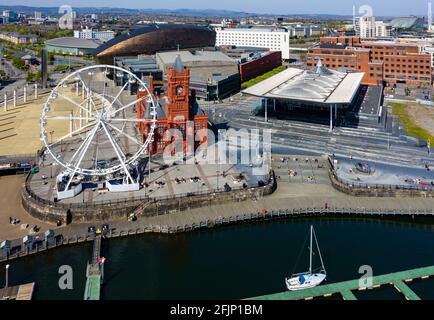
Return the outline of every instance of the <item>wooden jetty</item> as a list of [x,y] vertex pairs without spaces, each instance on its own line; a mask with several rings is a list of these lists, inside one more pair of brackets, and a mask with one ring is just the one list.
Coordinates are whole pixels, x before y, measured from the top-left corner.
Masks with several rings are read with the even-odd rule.
[[97,235],[94,240],[93,250],[91,263],[88,263],[86,273],[87,280],[86,283],[84,296],[84,300],[100,300],[100,295],[101,285],[103,281],[103,264],[104,263],[100,264],[101,242],[102,238],[101,235]]
[[24,284],[0,289],[0,300],[31,300],[33,295],[35,284],[36,283],[27,283],[29,284]]
[[247,300],[310,300],[316,297],[327,297],[336,294],[340,294],[344,300],[358,300],[352,291],[358,290],[375,289],[385,285],[391,285],[408,300],[421,300],[420,297],[404,282],[410,282],[416,279],[425,279],[434,276],[434,266],[428,266],[430,267],[425,267],[377,276],[372,276],[372,284],[368,287],[361,285],[360,279],[351,280],[347,281],[323,285],[308,289],[296,291],[289,291],[250,298]]

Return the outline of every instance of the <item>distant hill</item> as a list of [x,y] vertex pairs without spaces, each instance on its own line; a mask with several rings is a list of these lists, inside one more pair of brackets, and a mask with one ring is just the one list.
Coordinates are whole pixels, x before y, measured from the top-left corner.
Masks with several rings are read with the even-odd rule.
[[[263,14],[227,10],[211,9],[189,9],[185,8],[175,9],[138,9],[124,8],[102,7],[73,7],[73,10],[80,14],[89,14],[93,13],[98,14],[109,14],[114,15],[118,14],[123,15],[145,14],[152,15],[175,15],[187,17],[226,17],[237,18],[261,16],[266,17],[280,17],[296,19],[329,20],[345,20],[352,19],[351,15],[318,14],[284,14],[282,15],[261,13]],[[59,7],[39,7],[23,6],[19,5],[15,6],[8,6],[0,5],[0,10],[10,10],[16,12],[21,12],[27,14],[32,14],[36,11],[41,11],[44,15],[55,16],[59,16]],[[380,20],[382,17],[378,17]]]

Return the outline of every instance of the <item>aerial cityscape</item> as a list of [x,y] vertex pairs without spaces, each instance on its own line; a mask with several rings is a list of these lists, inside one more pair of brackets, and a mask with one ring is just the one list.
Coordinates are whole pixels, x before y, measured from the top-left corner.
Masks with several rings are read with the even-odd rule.
[[[305,3],[300,1],[242,2],[203,3],[191,0],[180,6],[169,0],[147,6],[132,0],[124,3],[72,1],[68,4],[13,0],[0,3],[0,300],[171,300],[160,316],[245,317],[267,315],[267,301],[314,300],[434,300],[434,156],[431,144],[434,140],[434,31],[432,2],[424,0],[414,4],[372,0],[369,4],[336,0]],[[206,308],[200,300],[230,300],[238,301]],[[198,300],[196,305],[173,301]]]

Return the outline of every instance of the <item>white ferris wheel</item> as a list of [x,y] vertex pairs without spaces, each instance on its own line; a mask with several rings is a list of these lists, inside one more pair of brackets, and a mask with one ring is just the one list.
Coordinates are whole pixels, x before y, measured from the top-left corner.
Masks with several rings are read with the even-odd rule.
[[[138,177],[134,174],[141,159],[149,150],[149,146],[153,139],[157,121],[156,100],[153,94],[144,82],[131,72],[120,67],[108,65],[94,65],[79,69],[62,79],[50,93],[43,107],[40,122],[40,136],[47,151],[63,171],[61,174],[64,180],[65,191],[69,188],[72,181],[93,178],[97,179],[102,176],[111,177],[120,176],[125,183],[137,183]],[[136,104],[142,101],[146,104],[147,112],[147,119],[138,118],[136,112]],[[146,122],[149,126],[145,142],[140,135],[138,127],[139,122]],[[132,86],[143,93],[140,98],[128,93]]]

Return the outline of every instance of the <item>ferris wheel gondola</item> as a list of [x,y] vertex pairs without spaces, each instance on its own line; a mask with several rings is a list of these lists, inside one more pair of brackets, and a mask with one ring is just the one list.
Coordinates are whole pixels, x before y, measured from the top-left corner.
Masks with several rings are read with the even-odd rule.
[[[137,183],[137,178],[130,173],[148,149],[153,137],[156,126],[156,100],[144,82],[131,72],[120,67],[108,65],[93,65],[78,70],[63,78],[51,92],[43,106],[40,122],[40,137],[47,152],[63,169],[63,175],[68,177],[65,189],[69,188],[75,176],[112,176],[117,173],[124,177],[125,183]],[[123,94],[131,85],[135,85],[139,90],[147,93],[128,102],[122,100]],[[135,113],[137,103],[145,103],[150,110],[151,119],[138,119]],[[137,124],[145,120],[149,125],[149,131],[144,142],[136,131]],[[125,83],[121,82],[121,88],[113,84],[108,90],[107,83],[109,76],[120,74]],[[109,165],[99,166],[97,161],[111,155],[115,160],[107,162]],[[62,150],[63,143],[71,146],[68,153]],[[57,132],[69,126],[69,132]],[[82,87],[82,95],[78,94],[78,86]],[[75,96],[71,84],[76,86]]]

